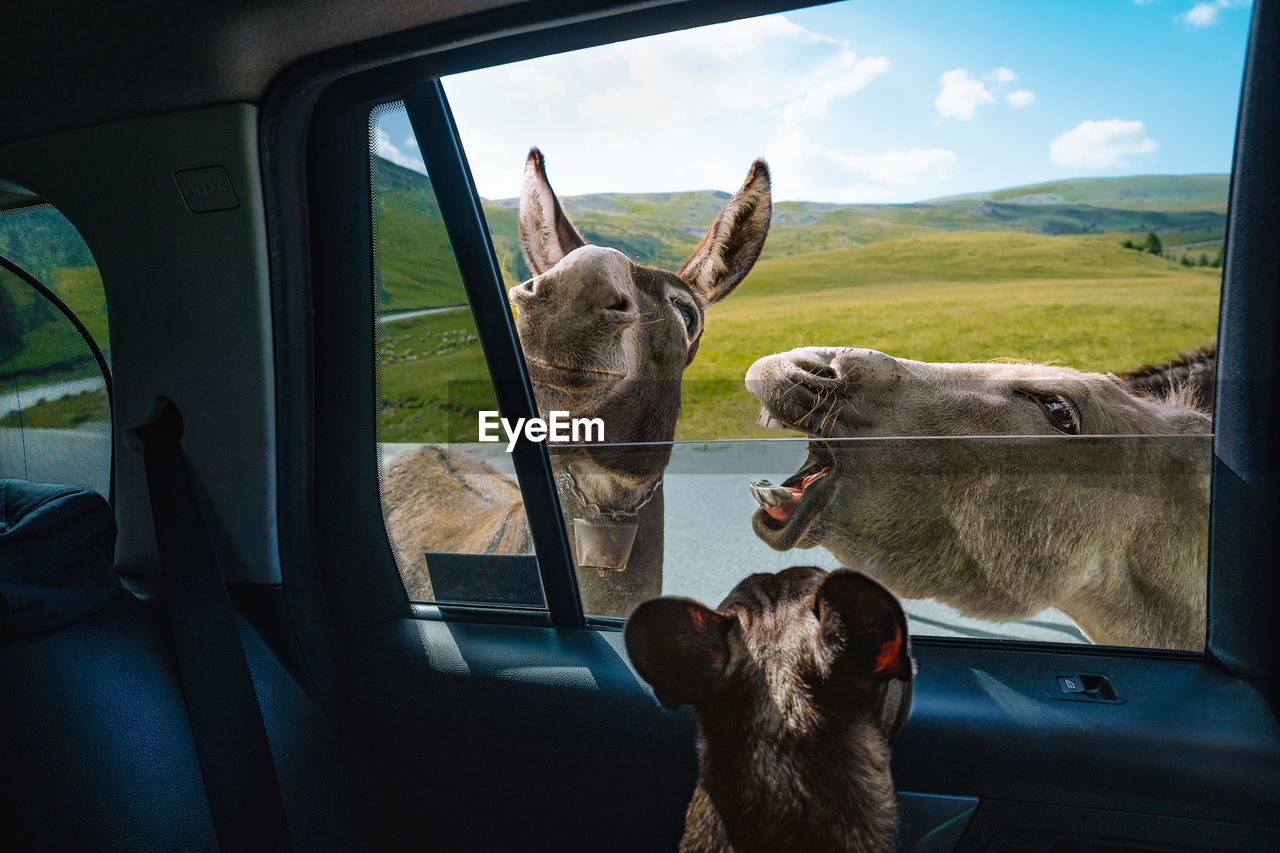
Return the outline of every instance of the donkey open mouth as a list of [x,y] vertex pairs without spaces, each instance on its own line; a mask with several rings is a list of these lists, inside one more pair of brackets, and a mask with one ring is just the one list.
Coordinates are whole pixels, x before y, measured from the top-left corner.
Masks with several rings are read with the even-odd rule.
[[[781,551],[796,547],[813,547],[820,537],[805,536],[828,502],[839,478],[829,476],[839,468],[838,455],[827,441],[811,439],[808,444],[808,454],[805,462],[796,472],[779,484],[763,479],[751,481],[749,488],[759,507],[752,517],[753,530],[768,546]],[[791,381],[787,393],[777,394],[782,384],[775,381],[759,381],[759,377],[752,377],[747,385],[763,404],[756,423],[760,428],[789,429],[815,434],[815,426],[807,427],[818,408],[819,397]],[[804,395],[806,400],[798,403],[796,397]]]
[[753,529],[760,538],[776,550],[785,550],[795,547],[811,547],[818,544],[817,538],[807,535],[837,487],[838,477],[829,477],[838,467],[838,456],[826,441],[810,441],[808,456],[803,466],[779,485],[766,480],[751,481],[749,488],[759,507],[752,519]]
[[837,445],[820,439],[842,437],[861,426],[859,408],[853,404],[846,387],[861,377],[856,371],[853,376],[840,375],[830,366],[823,350],[798,350],[791,358],[768,357],[753,364],[746,378],[747,389],[763,403],[757,422],[759,427],[796,430],[810,436],[808,456],[803,466],[779,485],[766,480],[755,480],[748,486],[759,507],[753,518],[753,530],[765,543],[778,550],[819,545],[822,525],[816,523],[838,486],[841,461],[847,454],[839,454]]

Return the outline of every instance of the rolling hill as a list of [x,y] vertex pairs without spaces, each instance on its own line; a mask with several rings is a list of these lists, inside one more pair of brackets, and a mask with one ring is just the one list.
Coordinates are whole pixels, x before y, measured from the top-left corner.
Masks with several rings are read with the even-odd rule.
[[984,193],[936,199],[933,203],[945,203],[988,200],[1019,204],[1081,204],[1099,207],[1152,210],[1210,210],[1225,212],[1229,189],[1229,175],[1154,175],[1107,178],[1082,178],[1020,186]]
[[[909,204],[834,204],[780,201],[777,205],[763,256],[765,260],[948,232],[1009,232],[1058,236],[1114,234],[1140,237],[1154,230],[1169,247],[1214,248],[1225,232],[1227,175],[1196,175],[1077,179]],[[382,272],[380,302],[386,310],[408,310],[464,302],[428,177],[380,159],[376,163],[380,202],[378,240]],[[640,262],[675,269],[694,248],[729,195],[718,190],[671,193],[582,195],[562,198],[564,206],[588,241],[618,249]],[[504,277],[510,286],[530,276],[519,250],[515,199],[486,200],[482,204]]]
[[[1163,359],[1212,339],[1217,316],[1218,270],[1184,267],[1167,258],[1124,249],[1120,243],[1156,231],[1167,246],[1215,246],[1225,233],[1226,176],[1177,176],[1074,180],[910,204],[854,205],[778,202],[763,258],[733,297],[710,309],[700,353],[685,377],[685,404],[677,438],[695,440],[756,435],[753,400],[740,388],[745,368],[760,354],[815,343],[869,346],[910,358],[930,360],[984,360],[1005,355],[1059,361],[1086,369],[1120,371]],[[450,343],[475,333],[466,311],[392,323],[384,328],[382,435],[385,441],[467,440],[472,428],[466,412],[486,396],[487,373],[478,346]],[[674,269],[696,245],[729,194],[707,191],[645,194],[592,194],[561,199],[587,240],[620,249],[639,261]],[[463,302],[431,192],[426,177],[388,164],[378,164],[385,181],[383,214],[393,251],[409,251],[384,278],[383,304],[404,309]],[[507,284],[529,277],[519,250],[514,198],[482,203]],[[406,236],[430,231],[437,238],[413,241]]]
[[[858,345],[923,360],[983,360],[1003,356],[1059,361],[1086,369],[1120,371],[1163,360],[1213,339],[1217,316],[1219,269],[1177,264],[1177,252],[1217,254],[1225,229],[1227,176],[1195,175],[1076,179],[908,204],[778,203],[763,258],[734,296],[710,309],[700,354],[686,375],[685,406],[677,437],[684,440],[755,436],[753,402],[740,388],[744,370],[758,355],[807,344]],[[470,440],[475,407],[493,405],[487,371],[469,312],[455,311],[384,323],[379,338],[382,439],[394,441]],[[466,300],[430,180],[379,158],[373,164],[378,303],[384,313],[464,304]],[[587,240],[620,249],[638,261],[674,269],[696,245],[728,195],[714,190],[673,193],[585,195],[561,199]],[[0,249],[33,270],[63,296],[102,341],[107,336],[100,281],[82,241],[57,213],[36,211],[34,216],[0,215]],[[504,277],[509,285],[529,277],[519,250],[515,199],[484,200],[483,207]],[[38,323],[24,331],[18,358],[5,365],[10,372],[34,376],[70,343]],[[1139,241],[1153,230],[1172,251],[1164,257],[1121,248],[1123,239]],[[29,295],[11,290],[11,308],[26,305]]]

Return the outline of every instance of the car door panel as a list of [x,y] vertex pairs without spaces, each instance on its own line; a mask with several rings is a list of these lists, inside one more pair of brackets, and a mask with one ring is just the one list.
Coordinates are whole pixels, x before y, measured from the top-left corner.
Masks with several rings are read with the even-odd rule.
[[[894,770],[908,839],[932,849],[955,840],[973,807],[974,838],[997,838],[1003,832],[1070,838],[1195,838],[1177,827],[1193,812],[1196,827],[1218,826],[1229,838],[1275,839],[1274,830],[1248,827],[1272,812],[1280,782],[1280,735],[1268,704],[1257,691],[1189,656],[1070,655],[1041,650],[975,649],[956,643],[919,643],[914,653],[920,668],[911,716],[895,749]],[[621,845],[653,850],[675,843],[696,774],[691,713],[663,711],[626,660],[619,632],[405,620],[385,624],[347,652],[347,667],[354,681],[348,698],[363,730],[379,733],[380,752],[395,756],[393,787],[412,813],[438,815],[432,826],[465,809],[478,791],[494,804],[493,820],[482,830],[469,828],[457,840],[515,843],[526,832],[571,848],[585,843],[590,831],[619,833]],[[1045,672],[1104,671],[1124,685],[1127,700],[1120,704],[1059,701],[1045,689]],[[448,768],[448,787],[425,767]],[[1083,823],[1057,820],[1068,812],[1084,815]],[[966,834],[963,849],[985,849]],[[1239,849],[1268,849],[1264,843],[1240,843]],[[1014,804],[1046,807],[1021,812]]]

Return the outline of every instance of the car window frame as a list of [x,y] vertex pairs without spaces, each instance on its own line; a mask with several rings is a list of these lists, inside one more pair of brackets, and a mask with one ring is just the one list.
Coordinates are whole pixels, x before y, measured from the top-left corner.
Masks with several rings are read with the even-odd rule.
[[[307,383],[282,383],[280,413],[293,412],[300,400],[314,422],[281,416],[281,517],[310,532],[284,537],[285,561],[311,559],[320,564],[330,607],[341,611],[347,629],[409,614],[431,619],[618,629],[624,620],[584,616],[561,598],[545,615],[491,608],[413,605],[406,599],[382,525],[371,416],[367,444],[343,446],[354,467],[335,465],[337,435],[316,442],[315,422],[330,425],[347,419],[315,381],[327,363],[313,341],[350,343],[332,323],[330,300],[342,283],[340,269],[368,270],[370,248],[338,245],[351,238],[325,199],[351,206],[362,177],[367,183],[367,118],[372,106],[439,90],[437,80],[450,74],[675,30],[817,5],[812,3],[741,3],[681,2],[640,9],[619,4],[566,3],[554,10],[519,7],[478,14],[331,52],[287,71],[269,97],[262,144],[269,185],[268,218],[274,244],[302,238],[312,249],[304,265],[273,250],[273,299],[278,329],[302,322],[299,311],[315,311],[311,337],[279,344],[281,371],[314,357]],[[1231,174],[1219,330],[1219,382],[1213,448],[1205,660],[1256,681],[1271,677],[1277,659],[1261,649],[1275,632],[1256,619],[1261,602],[1273,602],[1280,581],[1264,577],[1267,558],[1277,551],[1274,533],[1260,521],[1277,502],[1275,455],[1263,421],[1280,400],[1264,362],[1251,365],[1246,352],[1275,352],[1275,334],[1266,327],[1280,314],[1272,278],[1280,267],[1280,243],[1264,235],[1280,223],[1280,213],[1267,209],[1265,190],[1280,187],[1280,166],[1266,162],[1264,141],[1280,139],[1280,107],[1265,83],[1280,76],[1258,43],[1274,40],[1280,28],[1258,0],[1251,26]],[[1160,658],[1202,658],[1195,652],[921,635],[916,643]],[[425,128],[456,153],[428,164],[433,176],[448,162],[454,171],[452,190],[438,194],[443,216],[482,216],[455,127]],[[344,515],[376,512],[341,544],[323,533],[337,515],[331,486],[346,488]],[[562,583],[568,543],[558,515],[554,550],[537,549],[544,585]],[[471,234],[465,261],[455,244],[455,258],[480,269],[494,260],[486,229],[481,241]],[[510,315],[480,336],[486,348],[502,346]],[[285,502],[323,483],[327,497],[293,504],[286,519]],[[372,346],[368,346],[362,386],[343,389],[372,395]],[[518,353],[492,372],[526,376]],[[550,476],[543,447],[525,475]],[[1248,494],[1223,486],[1225,475],[1253,485]],[[487,289],[505,294],[495,265]],[[434,116],[449,112],[441,92]],[[543,496],[555,491],[549,480],[536,489]],[[315,468],[302,471],[299,459],[315,459]],[[1258,548],[1257,530],[1267,529],[1269,538]],[[1245,382],[1254,394],[1242,405]],[[300,212],[311,233],[297,228]],[[280,149],[306,154],[281,158]]]

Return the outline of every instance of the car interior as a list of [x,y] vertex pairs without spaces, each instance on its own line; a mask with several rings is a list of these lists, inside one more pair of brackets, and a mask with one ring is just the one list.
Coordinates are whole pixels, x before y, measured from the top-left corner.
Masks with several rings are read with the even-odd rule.
[[[538,381],[522,303],[507,294],[542,273],[523,256],[514,203],[491,202],[476,116],[516,107],[467,97],[470,74],[641,39],[801,10],[778,0],[655,0],[654,3],[332,0],[151,4],[21,4],[5,11],[4,115],[0,117],[0,848],[13,850],[677,849],[699,773],[697,720],[691,709],[667,710],[630,659],[622,629],[638,601],[665,592],[715,603],[742,576],[815,560],[814,551],[773,557],[745,522],[741,533],[710,534],[721,515],[708,515],[695,537],[673,526],[703,504],[727,516],[740,506],[688,484],[731,480],[736,501],[749,499],[745,483],[760,470],[794,470],[812,450],[798,430],[745,463],[730,448],[738,436],[674,431],[662,437],[667,539],[655,541],[642,515],[630,575],[582,554],[590,544],[564,497],[563,451],[541,441],[502,441],[469,473],[443,454],[442,465],[477,495],[491,472],[520,502],[496,534],[490,503],[433,514],[424,539],[401,546],[400,526],[435,509],[427,498],[396,515],[397,462],[418,448],[473,442],[476,408],[538,418]],[[1007,630],[975,619],[950,632],[930,630],[930,611],[906,601],[916,667],[892,762],[900,848],[913,851],[1280,851],[1280,2],[1254,0],[1250,8],[1219,1],[1215,14],[1240,14],[1244,43],[1224,212],[1221,267],[1176,274],[1220,276],[1212,434],[1189,441],[1202,452],[1208,490],[1203,643],[1089,642],[1069,618]],[[447,402],[387,403],[416,359]],[[396,297],[425,263],[458,299]],[[525,538],[508,549],[451,545],[434,532],[493,541],[515,524]],[[758,564],[732,564],[732,578],[698,576],[719,554],[770,554]],[[550,186],[572,158],[546,147],[547,210],[561,208]],[[692,248],[730,195],[699,213],[679,245]],[[637,565],[654,558],[667,573],[642,590],[608,585],[642,578]],[[706,309],[705,349],[739,295]],[[587,237],[603,233],[566,190],[567,207]],[[833,465],[783,482],[798,497]],[[626,458],[643,467],[654,446],[633,438]],[[725,394],[753,413],[739,373]],[[727,190],[741,182],[750,161],[731,162]],[[870,454],[856,465],[871,471],[889,457]],[[521,151],[540,143],[513,127]],[[412,139],[382,145],[388,127]]]

